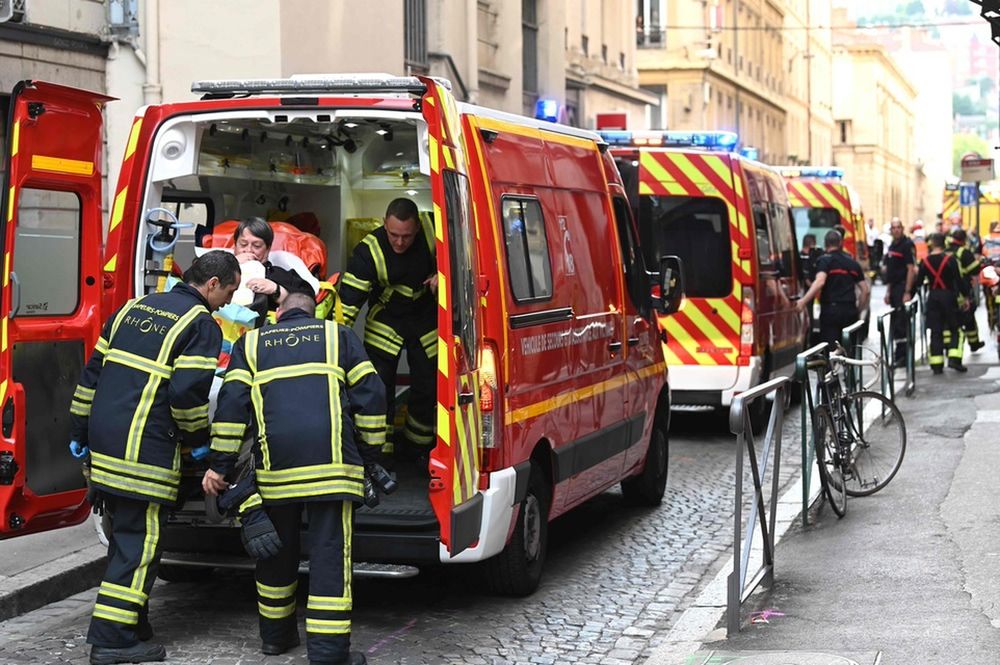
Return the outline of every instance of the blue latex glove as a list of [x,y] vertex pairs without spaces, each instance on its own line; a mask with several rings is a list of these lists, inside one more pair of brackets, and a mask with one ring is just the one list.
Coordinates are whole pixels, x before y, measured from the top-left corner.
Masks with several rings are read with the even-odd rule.
[[69,449],[74,458],[79,459],[85,459],[89,454],[89,447],[83,446],[77,441],[74,440],[69,443]]
[[191,450],[191,455],[193,459],[199,461],[204,459],[208,457],[210,453],[210,447],[206,445]]

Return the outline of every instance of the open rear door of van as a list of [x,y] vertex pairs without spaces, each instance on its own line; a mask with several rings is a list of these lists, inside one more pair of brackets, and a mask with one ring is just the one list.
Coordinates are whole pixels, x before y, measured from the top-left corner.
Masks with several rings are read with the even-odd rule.
[[89,513],[81,463],[69,454],[71,401],[78,378],[99,335],[102,322],[100,270],[102,191],[102,109],[109,96],[42,82],[25,81],[16,85],[9,102],[0,223],[0,251],[3,261],[0,295],[0,539],[82,523]]
[[440,525],[440,539],[452,557],[477,542],[482,521],[483,495],[478,491],[480,462],[482,421],[479,388],[478,300],[476,277],[479,273],[468,180],[465,171],[465,161],[459,115],[452,94],[433,79],[421,78],[428,86],[421,105],[427,122],[438,271],[437,409],[436,426],[437,443],[430,457],[430,501]]

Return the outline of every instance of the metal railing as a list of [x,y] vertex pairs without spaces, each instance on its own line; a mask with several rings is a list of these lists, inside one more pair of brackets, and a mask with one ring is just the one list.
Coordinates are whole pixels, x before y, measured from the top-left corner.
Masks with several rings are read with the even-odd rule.
[[877,321],[880,340],[880,349],[883,359],[882,384],[881,393],[893,401],[895,397],[896,342],[892,322],[892,317],[902,315],[906,317],[906,352],[904,394],[911,397],[915,390],[915,376],[917,339],[916,335],[918,300],[912,300],[904,305],[892,309],[880,315]]
[[[842,329],[841,336],[841,344],[844,348],[847,356],[860,361],[862,352],[861,344],[867,323],[863,320],[859,320]],[[857,391],[862,384],[862,368],[858,366],[850,366],[846,368],[846,386],[848,391]]]
[[[761,584],[770,585],[773,581],[774,555],[774,526],[777,506],[781,443],[784,415],[785,391],[789,389],[787,377],[778,377],[734,397],[730,411],[730,429],[737,437],[733,556],[733,570],[728,578],[727,609],[727,633],[732,635],[740,631],[740,610],[743,602]],[[759,399],[770,399],[772,404],[759,458],[749,408]],[[745,454],[749,459],[754,493],[744,527],[743,518],[743,483]],[[748,581],[748,571],[755,533],[759,524],[763,562]],[[771,493],[765,499],[764,488],[770,470]]]
[[811,494],[812,469],[815,458],[814,431],[812,424],[812,416],[814,408],[814,397],[815,391],[810,381],[808,367],[809,361],[826,354],[828,350],[828,344],[824,342],[812,347],[796,356],[795,371],[795,380],[799,384],[800,394],[801,459],[802,467],[802,509],[801,513],[803,525],[808,525],[808,519],[809,501]]

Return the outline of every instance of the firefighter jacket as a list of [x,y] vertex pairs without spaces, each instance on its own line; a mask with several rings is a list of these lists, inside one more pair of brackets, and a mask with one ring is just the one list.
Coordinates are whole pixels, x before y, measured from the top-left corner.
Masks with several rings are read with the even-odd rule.
[[929,254],[922,260],[919,267],[914,289],[918,288],[926,282],[932,295],[936,293],[949,293],[955,296],[960,294],[967,297],[971,296],[971,288],[967,280],[961,278],[960,272],[955,257],[947,253]]
[[953,244],[948,251],[955,256],[958,262],[959,272],[963,279],[971,281],[973,277],[979,273],[982,267],[981,260],[969,247],[964,244]]
[[376,462],[385,439],[385,390],[354,331],[334,322],[315,319],[297,308],[284,313],[276,324],[250,331],[236,342],[219,396],[211,438],[211,468],[226,476],[233,470],[242,442],[248,433],[255,435],[254,463],[259,495],[266,504],[318,500],[362,500],[364,464]]
[[91,449],[91,482],[109,493],[167,504],[176,502],[180,477],[180,439],[185,446],[198,447],[207,442],[209,433],[209,394],[223,338],[203,296],[194,288],[182,282],[166,293],[154,293],[128,302],[107,321],[74,394],[71,409],[73,438]]
[[437,271],[433,247],[434,238],[427,225],[417,235],[412,245],[403,254],[398,254],[391,248],[385,228],[381,227],[367,235],[355,248],[340,281],[339,290],[346,325],[352,326],[366,301],[369,309],[364,336],[365,343],[391,356],[397,356],[403,348],[403,337],[418,336],[423,344],[425,335],[430,343],[423,346],[436,349],[436,299],[424,282]]

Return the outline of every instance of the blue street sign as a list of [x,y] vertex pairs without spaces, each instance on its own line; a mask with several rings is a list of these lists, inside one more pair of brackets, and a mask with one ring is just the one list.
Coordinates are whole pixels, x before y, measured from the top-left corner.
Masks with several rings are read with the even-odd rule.
[[962,184],[960,187],[960,206],[974,206],[976,203],[976,184]]

